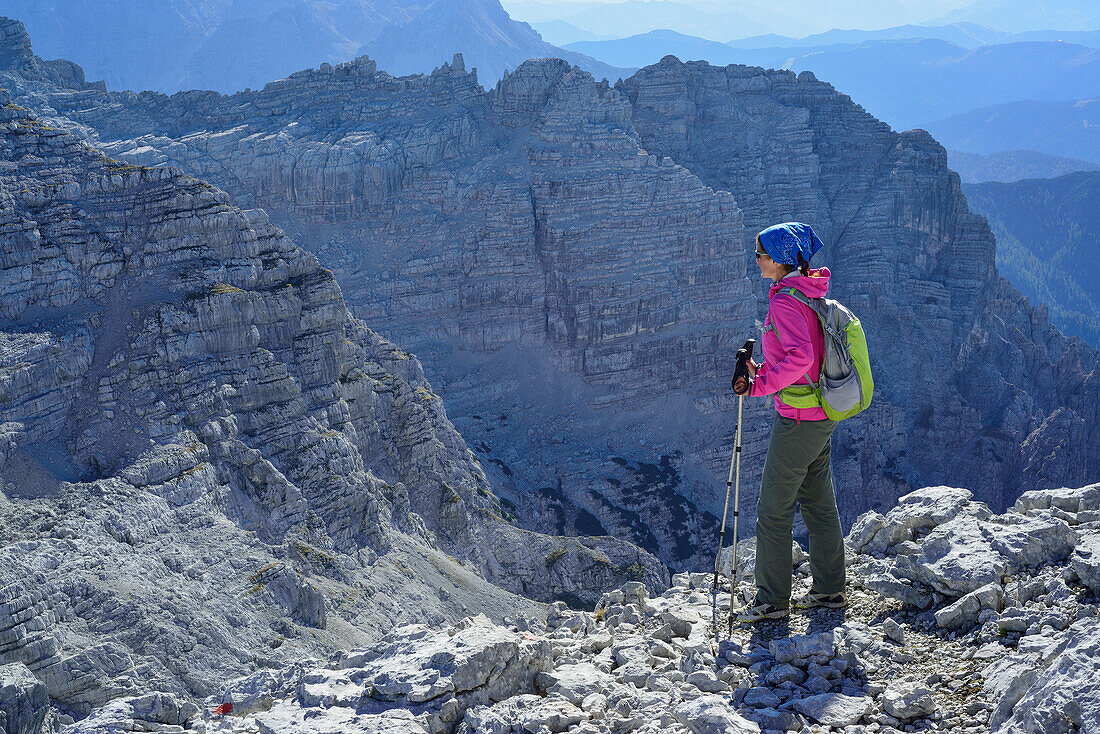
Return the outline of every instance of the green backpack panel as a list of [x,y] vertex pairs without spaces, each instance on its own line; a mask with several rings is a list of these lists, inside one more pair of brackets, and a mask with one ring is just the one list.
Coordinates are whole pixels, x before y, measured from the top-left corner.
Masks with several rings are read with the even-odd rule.
[[824,353],[821,373],[816,381],[807,375],[812,384],[792,386],[782,389],[779,394],[783,402],[795,408],[821,407],[829,418],[838,421],[851,417],[870,406],[874,388],[866,337],[859,320],[850,310],[835,300],[823,298],[811,298],[795,288],[789,288],[779,291],[790,295],[814,310],[822,326],[824,335]]

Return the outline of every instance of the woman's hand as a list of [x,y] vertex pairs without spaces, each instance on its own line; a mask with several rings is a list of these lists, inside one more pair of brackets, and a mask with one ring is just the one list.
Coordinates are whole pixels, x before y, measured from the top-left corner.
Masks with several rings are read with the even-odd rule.
[[747,394],[751,388],[751,379],[754,378],[758,369],[758,365],[750,359],[746,364],[747,370],[751,378],[739,377],[733,382],[733,389],[736,395],[743,395]]

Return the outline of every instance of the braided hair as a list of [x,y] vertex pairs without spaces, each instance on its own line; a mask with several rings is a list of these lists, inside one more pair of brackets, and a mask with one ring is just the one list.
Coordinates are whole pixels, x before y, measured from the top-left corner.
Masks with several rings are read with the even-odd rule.
[[786,264],[781,264],[785,270],[785,274],[789,274],[797,269],[802,276],[809,277],[809,265],[804,258],[801,253],[797,253],[798,265]]

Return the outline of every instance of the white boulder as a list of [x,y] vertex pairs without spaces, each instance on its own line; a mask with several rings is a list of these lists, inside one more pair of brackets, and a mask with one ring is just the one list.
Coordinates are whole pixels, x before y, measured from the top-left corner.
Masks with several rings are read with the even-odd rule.
[[833,657],[835,648],[833,631],[826,631],[820,633],[773,640],[769,644],[770,651],[777,663],[792,663],[805,667],[812,660],[816,662],[826,662]]
[[260,734],[429,734],[430,730],[409,710],[395,709],[378,713],[359,714],[353,709],[341,707],[304,709],[284,701],[273,706],[271,710],[256,716],[255,721]]
[[923,685],[915,682],[902,680],[890,683],[883,693],[882,700],[883,709],[892,716],[901,720],[930,715],[935,712],[937,708],[930,689]]
[[8,734],[37,734],[41,728],[49,707],[49,702],[46,688],[22,662],[0,666],[0,731],[4,731]]
[[965,595],[952,604],[935,612],[935,616],[937,623],[941,628],[952,629],[976,624],[982,611],[989,609],[999,612],[1003,601],[1003,590],[999,583],[993,582]]
[[1059,643],[1036,652],[1016,653],[994,664],[985,672],[987,692],[999,699],[990,723],[992,731],[1005,734],[1020,732],[1043,734],[1049,732],[1100,731],[1100,618],[1092,617],[1075,623],[1063,635]]
[[552,671],[539,673],[535,681],[537,687],[548,694],[557,695],[574,704],[578,705],[590,696],[607,689],[613,681],[613,677],[597,668],[591,663],[582,663],[561,665]]
[[795,700],[790,707],[823,725],[840,728],[856,724],[873,709],[873,699],[869,696],[851,696],[838,693],[825,693]]
[[920,488],[899,498],[898,503],[885,516],[873,511],[863,514],[856,520],[848,537],[848,545],[855,551],[870,554],[882,554],[899,543],[913,539],[918,531],[932,529],[964,512],[977,517],[988,517],[991,512],[983,505],[970,502],[973,493],[966,489],[942,486]]
[[927,584],[941,593],[954,597],[962,596],[983,586],[1002,581],[1004,575],[1026,566],[1047,565],[1065,560],[1073,550],[1077,539],[1077,533],[1062,520],[1048,517],[1025,517],[1011,512],[998,517],[982,520],[970,515],[960,516],[934,529],[921,543],[919,553],[898,557],[895,570],[899,575]]
[[1100,530],[1088,530],[1080,533],[1080,539],[1070,559],[1070,566],[1080,579],[1083,584],[1087,586],[1096,594],[1100,594]]
[[705,695],[677,706],[673,713],[678,722],[689,729],[694,734],[757,734],[761,731],[759,725],[743,717],[731,708],[727,697],[718,695]]
[[559,696],[542,697],[535,695],[527,694],[513,697],[491,706],[481,706],[467,711],[462,724],[457,730],[457,734],[511,734],[515,732],[547,732],[551,734],[568,731],[573,726],[588,719],[589,714]]

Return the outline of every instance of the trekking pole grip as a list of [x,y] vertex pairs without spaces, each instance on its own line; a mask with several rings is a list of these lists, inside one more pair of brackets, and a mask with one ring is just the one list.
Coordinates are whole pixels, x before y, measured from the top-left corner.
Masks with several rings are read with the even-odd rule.
[[755,344],[755,339],[748,339],[738,351],[736,355],[736,361],[735,372],[733,378],[733,383],[739,378],[743,377],[747,380],[752,380],[748,370],[748,363],[751,359]]

